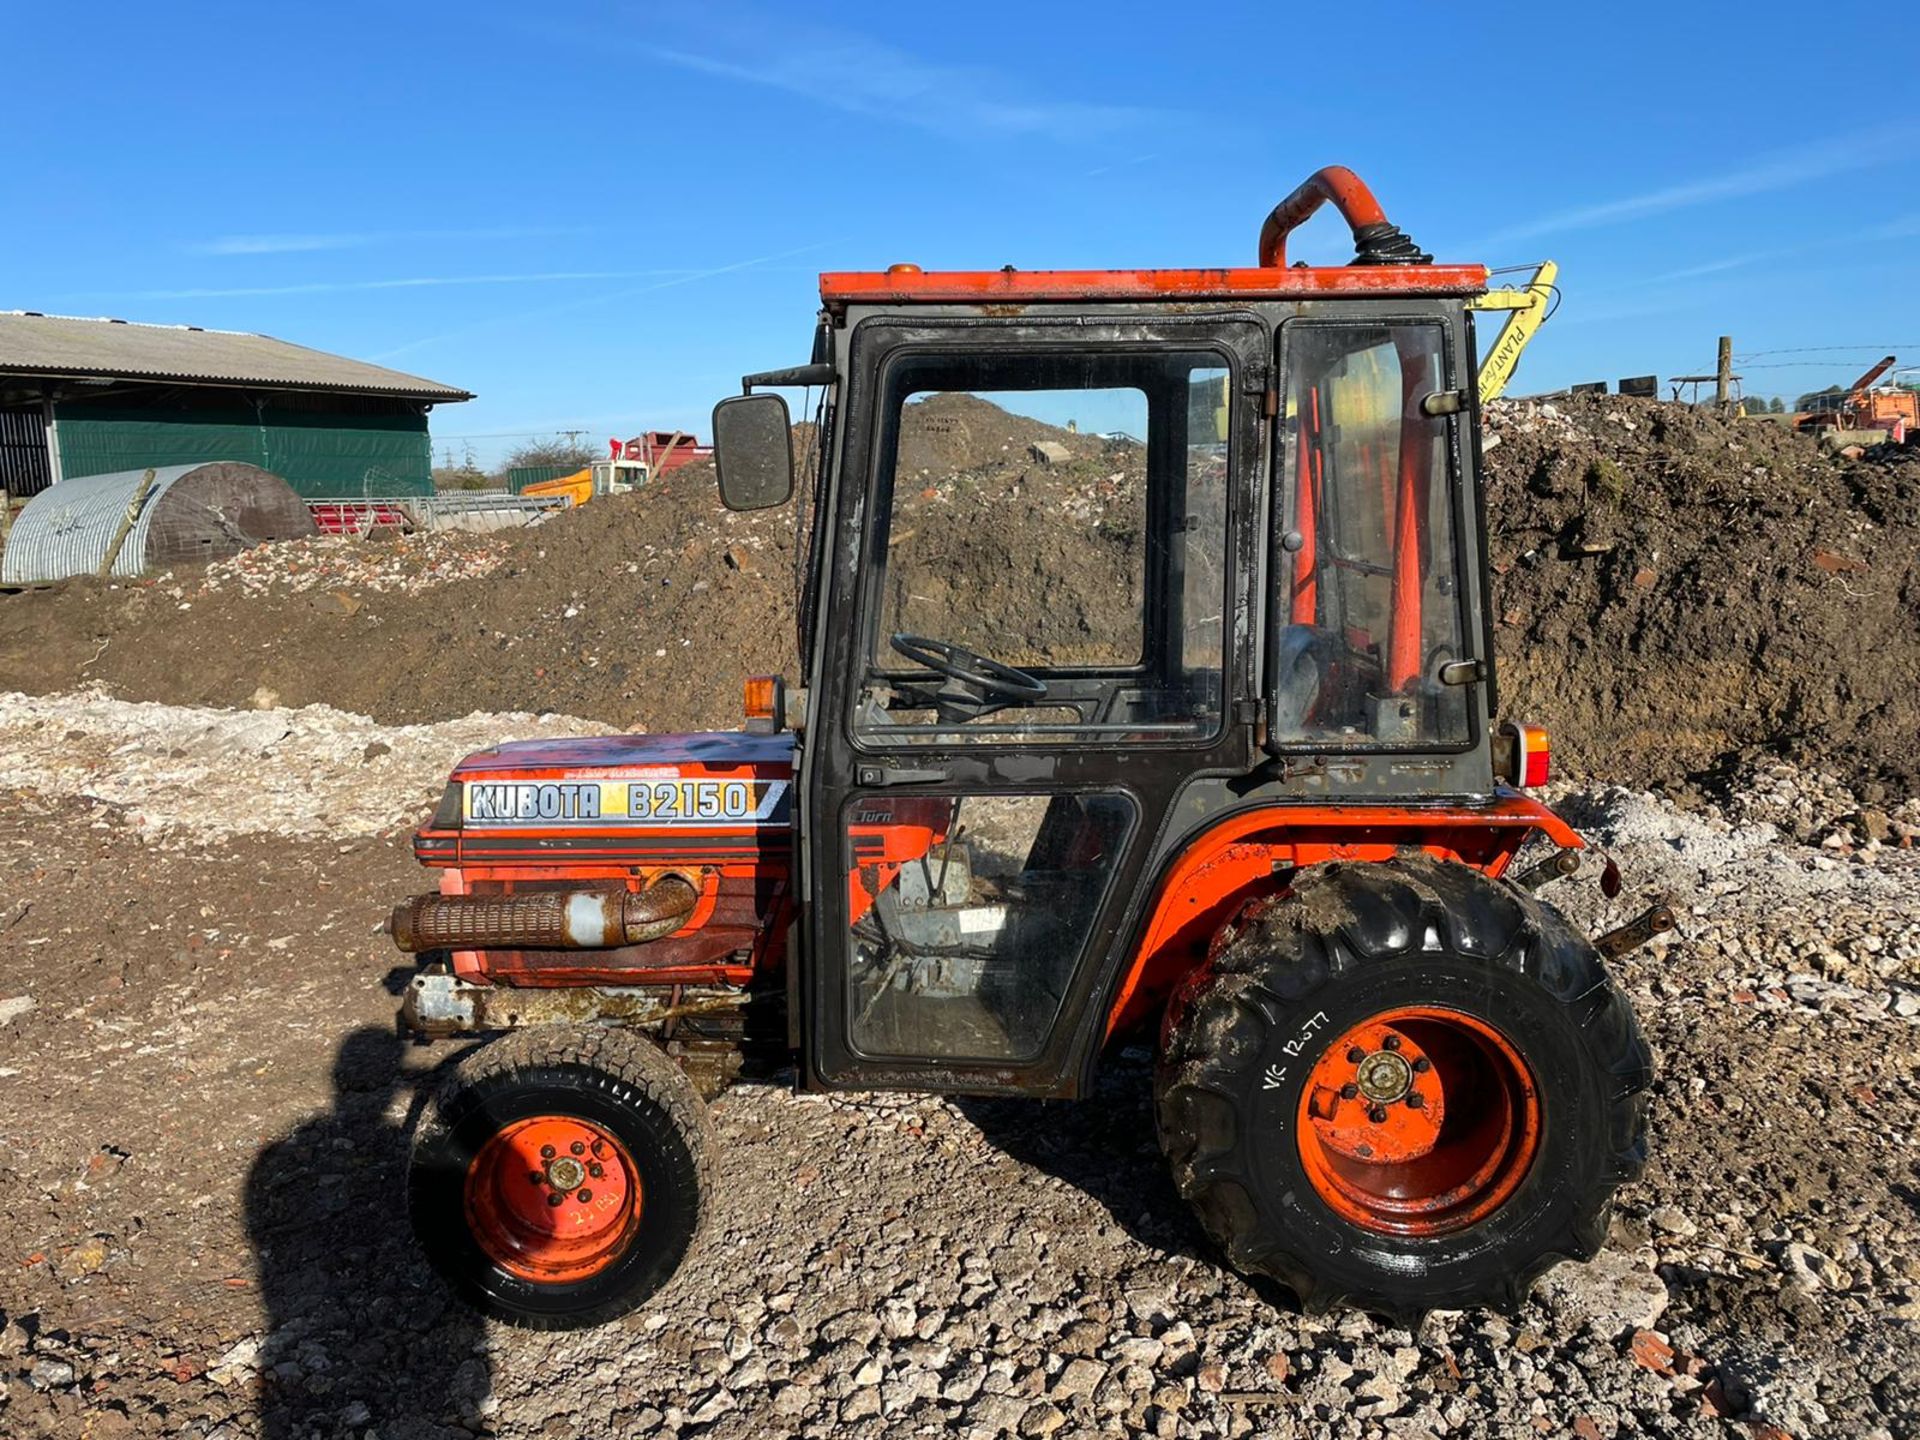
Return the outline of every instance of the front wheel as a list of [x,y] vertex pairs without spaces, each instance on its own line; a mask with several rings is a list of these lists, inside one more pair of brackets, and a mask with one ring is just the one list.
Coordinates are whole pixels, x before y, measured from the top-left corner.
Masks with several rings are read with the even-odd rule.
[[469,1304],[494,1317],[533,1329],[573,1329],[603,1323],[638,1306],[671,1277],[692,1244],[711,1203],[713,1142],[704,1109],[684,1072],[644,1038],[622,1032],[546,1027],[518,1031],[463,1058],[437,1095],[416,1136],[409,1176],[409,1205],[416,1237],[432,1263]]
[[1256,903],[1173,999],[1156,1079],[1157,1123],[1178,1186],[1235,1267],[1281,1281],[1311,1310],[1345,1302],[1411,1322],[1430,1309],[1519,1304],[1535,1277],[1561,1258],[1590,1259],[1604,1241],[1612,1193],[1643,1165],[1645,1096],[1651,1059],[1633,1016],[1590,945],[1532,896],[1461,866],[1411,854],[1388,864],[1315,866],[1286,895]]

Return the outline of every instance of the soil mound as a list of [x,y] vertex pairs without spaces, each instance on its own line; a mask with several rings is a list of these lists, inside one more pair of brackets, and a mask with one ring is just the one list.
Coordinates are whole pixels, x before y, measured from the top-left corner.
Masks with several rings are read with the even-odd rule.
[[1503,712],[1549,724],[1559,753],[1580,772],[1646,783],[1724,775],[1770,753],[1912,794],[1920,777],[1920,455],[1889,450],[1853,462],[1824,454],[1812,439],[1769,421],[1729,419],[1659,402],[1614,397],[1497,406],[1488,418],[1488,496]]
[[[1909,796],[1920,787],[1920,455],[1890,449],[1842,460],[1773,421],[1728,419],[1655,401],[1608,399],[1496,404],[1487,417],[1488,502],[1503,713],[1549,725],[1561,763],[1575,771],[1640,785],[1716,780],[1775,756]],[[303,542],[140,583],[78,583],[0,598],[0,688],[45,693],[97,681],[126,698],[218,705],[325,703],[391,723],[442,721],[478,710],[556,712],[657,731],[735,726],[745,674],[794,671],[795,511],[730,514],[717,505],[710,464],[698,463],[630,496],[608,497],[507,536],[432,535],[387,542]],[[1097,654],[1140,583],[1139,447],[1013,415],[972,397],[944,396],[913,406],[903,431],[898,556],[913,556],[914,594],[894,597],[895,629],[932,614],[952,626],[982,585],[1032,587],[1049,598],[1035,646]]]
[[183,570],[154,581],[103,587],[89,581],[0,599],[0,687],[42,693],[95,681],[128,698],[211,705],[324,703],[393,724],[444,720],[481,710],[556,712],[651,730],[736,726],[742,675],[793,669],[793,518],[790,509],[738,515],[720,509],[709,464],[679,468],[643,493],[599,499],[530,529],[486,536],[438,534],[361,542],[356,564],[336,541],[257,552],[243,577]]

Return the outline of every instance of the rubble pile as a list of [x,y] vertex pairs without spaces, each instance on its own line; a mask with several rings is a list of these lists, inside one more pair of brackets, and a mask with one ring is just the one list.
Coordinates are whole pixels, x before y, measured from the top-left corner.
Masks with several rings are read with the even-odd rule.
[[88,799],[112,808],[134,835],[178,845],[242,833],[290,837],[390,835],[419,823],[441,794],[450,765],[465,754],[503,741],[607,733],[611,727],[567,717],[482,713],[428,725],[387,726],[322,705],[285,709],[263,694],[260,708],[241,711],[123,702],[96,692],[47,697],[0,693],[0,789],[32,790],[49,797]]
[[295,594],[319,590],[358,594],[417,593],[458,581],[482,579],[496,573],[507,560],[508,548],[504,541],[458,531],[426,531],[373,540],[332,535],[257,547],[206,566],[198,578],[178,581],[170,573],[156,581],[167,593],[182,597],[226,591],[260,597],[274,590]]

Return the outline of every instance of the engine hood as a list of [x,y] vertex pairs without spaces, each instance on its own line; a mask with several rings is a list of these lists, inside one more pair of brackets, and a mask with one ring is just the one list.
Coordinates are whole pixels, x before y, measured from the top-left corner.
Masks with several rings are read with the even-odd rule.
[[531,780],[568,779],[658,779],[678,777],[790,778],[793,766],[792,734],[756,735],[733,731],[690,734],[633,735],[507,742],[466,756],[455,768],[450,778],[459,782],[494,779]]
[[638,735],[504,743],[468,756],[456,766],[439,810],[415,836],[416,855],[426,864],[611,863],[642,860],[751,858],[789,843],[794,760],[793,736],[734,733]]

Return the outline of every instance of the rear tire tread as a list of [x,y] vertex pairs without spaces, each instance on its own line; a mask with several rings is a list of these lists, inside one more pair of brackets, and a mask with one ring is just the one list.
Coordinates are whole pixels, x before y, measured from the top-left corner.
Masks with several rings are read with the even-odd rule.
[[[1563,1259],[1590,1260],[1606,1241],[1614,1188],[1637,1177],[1645,1164],[1646,1091],[1652,1079],[1651,1056],[1630,1009],[1613,985],[1597,952],[1528,891],[1422,854],[1405,854],[1394,863],[1323,863],[1298,876],[1289,890],[1246,906],[1171,1000],[1156,1081],[1156,1120],[1179,1193],[1192,1205],[1204,1228],[1237,1268],[1271,1278],[1293,1290],[1305,1311],[1316,1314],[1343,1302],[1416,1326],[1425,1310],[1383,1290],[1335,1289],[1271,1237],[1259,1236],[1250,1180],[1234,1161],[1242,1128],[1234,1057],[1262,1052],[1269,1030],[1306,996],[1351,970],[1423,949],[1429,931],[1456,954],[1475,956],[1536,981],[1593,1038],[1601,1070],[1616,1083],[1608,1157],[1599,1183],[1531,1261],[1497,1281],[1484,1301],[1516,1309],[1539,1276]],[[1225,1121],[1225,1133],[1202,1137],[1188,1120],[1196,1101],[1212,1106]],[[1222,1192],[1238,1190],[1237,1204]]]

